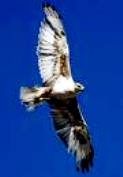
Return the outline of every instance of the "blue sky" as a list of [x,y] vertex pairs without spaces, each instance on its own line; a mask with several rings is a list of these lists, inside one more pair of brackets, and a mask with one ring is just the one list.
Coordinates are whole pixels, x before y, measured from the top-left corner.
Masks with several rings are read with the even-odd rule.
[[[38,72],[37,59],[35,52],[37,43],[37,37],[40,22],[44,16],[41,10],[41,0],[10,0],[1,1],[0,6],[0,79],[1,83],[0,92],[0,96],[1,100],[0,105],[1,112],[0,121],[0,176],[5,177],[76,177],[85,175],[76,172],[73,158],[68,154],[61,141],[57,138],[54,130],[52,124],[48,110],[47,105],[40,107],[31,113],[26,112],[24,107],[20,104],[19,97],[19,88],[22,86],[31,86],[42,83]],[[95,150],[94,168],[85,176],[91,177],[123,177],[123,142],[122,137],[123,133],[122,129],[123,121],[123,9],[122,11],[123,3],[119,0],[115,1],[109,0],[80,0],[76,1],[60,0],[50,0],[57,8],[62,15],[64,24],[67,34],[71,52],[71,66],[74,79],[81,82],[85,85],[86,89],[83,95],[79,95],[78,100],[83,111],[91,133]]]

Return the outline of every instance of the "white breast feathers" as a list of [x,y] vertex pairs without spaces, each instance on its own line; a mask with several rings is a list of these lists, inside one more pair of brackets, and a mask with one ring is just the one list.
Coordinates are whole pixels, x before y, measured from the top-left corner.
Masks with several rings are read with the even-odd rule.
[[65,93],[66,91],[70,91],[74,92],[75,84],[72,78],[71,77],[69,78],[65,78],[67,77],[60,76],[56,81],[53,87],[53,92],[58,93]]

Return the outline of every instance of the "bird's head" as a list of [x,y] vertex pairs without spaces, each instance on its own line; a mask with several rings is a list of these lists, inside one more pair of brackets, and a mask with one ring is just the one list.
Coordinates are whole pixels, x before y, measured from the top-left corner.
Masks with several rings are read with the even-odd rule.
[[76,83],[75,86],[75,91],[77,92],[84,91],[85,87],[81,84],[80,83]]

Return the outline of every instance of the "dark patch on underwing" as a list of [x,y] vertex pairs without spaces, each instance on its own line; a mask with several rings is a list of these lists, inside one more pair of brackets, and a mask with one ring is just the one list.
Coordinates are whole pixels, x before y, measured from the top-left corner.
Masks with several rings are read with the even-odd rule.
[[60,60],[60,71],[61,75],[66,76],[70,75],[69,74],[67,62],[67,59],[65,55],[61,55]]

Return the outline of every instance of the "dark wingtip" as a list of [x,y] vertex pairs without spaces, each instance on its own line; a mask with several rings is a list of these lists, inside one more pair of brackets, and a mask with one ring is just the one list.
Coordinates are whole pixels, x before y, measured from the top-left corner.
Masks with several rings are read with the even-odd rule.
[[92,167],[89,161],[87,160],[89,159],[84,159],[80,162],[82,163],[78,166],[76,168],[78,172],[82,171],[84,173],[89,172],[90,168]]
[[59,14],[55,6],[47,1],[42,1],[42,9],[45,9],[47,7],[48,9],[48,7],[52,8],[53,11],[56,11],[60,19],[62,19],[61,15]]
[[84,173],[89,172],[91,167],[93,167],[93,162],[94,154],[94,150],[91,144],[91,151],[86,158],[81,160],[82,161],[78,163],[76,169],[78,172],[82,171]]
[[43,8],[48,7],[48,3],[44,1],[42,1],[42,9],[45,9]]
[[50,7],[54,10],[56,10],[55,6],[50,3],[47,1],[42,1],[42,8],[44,9],[46,7]]

